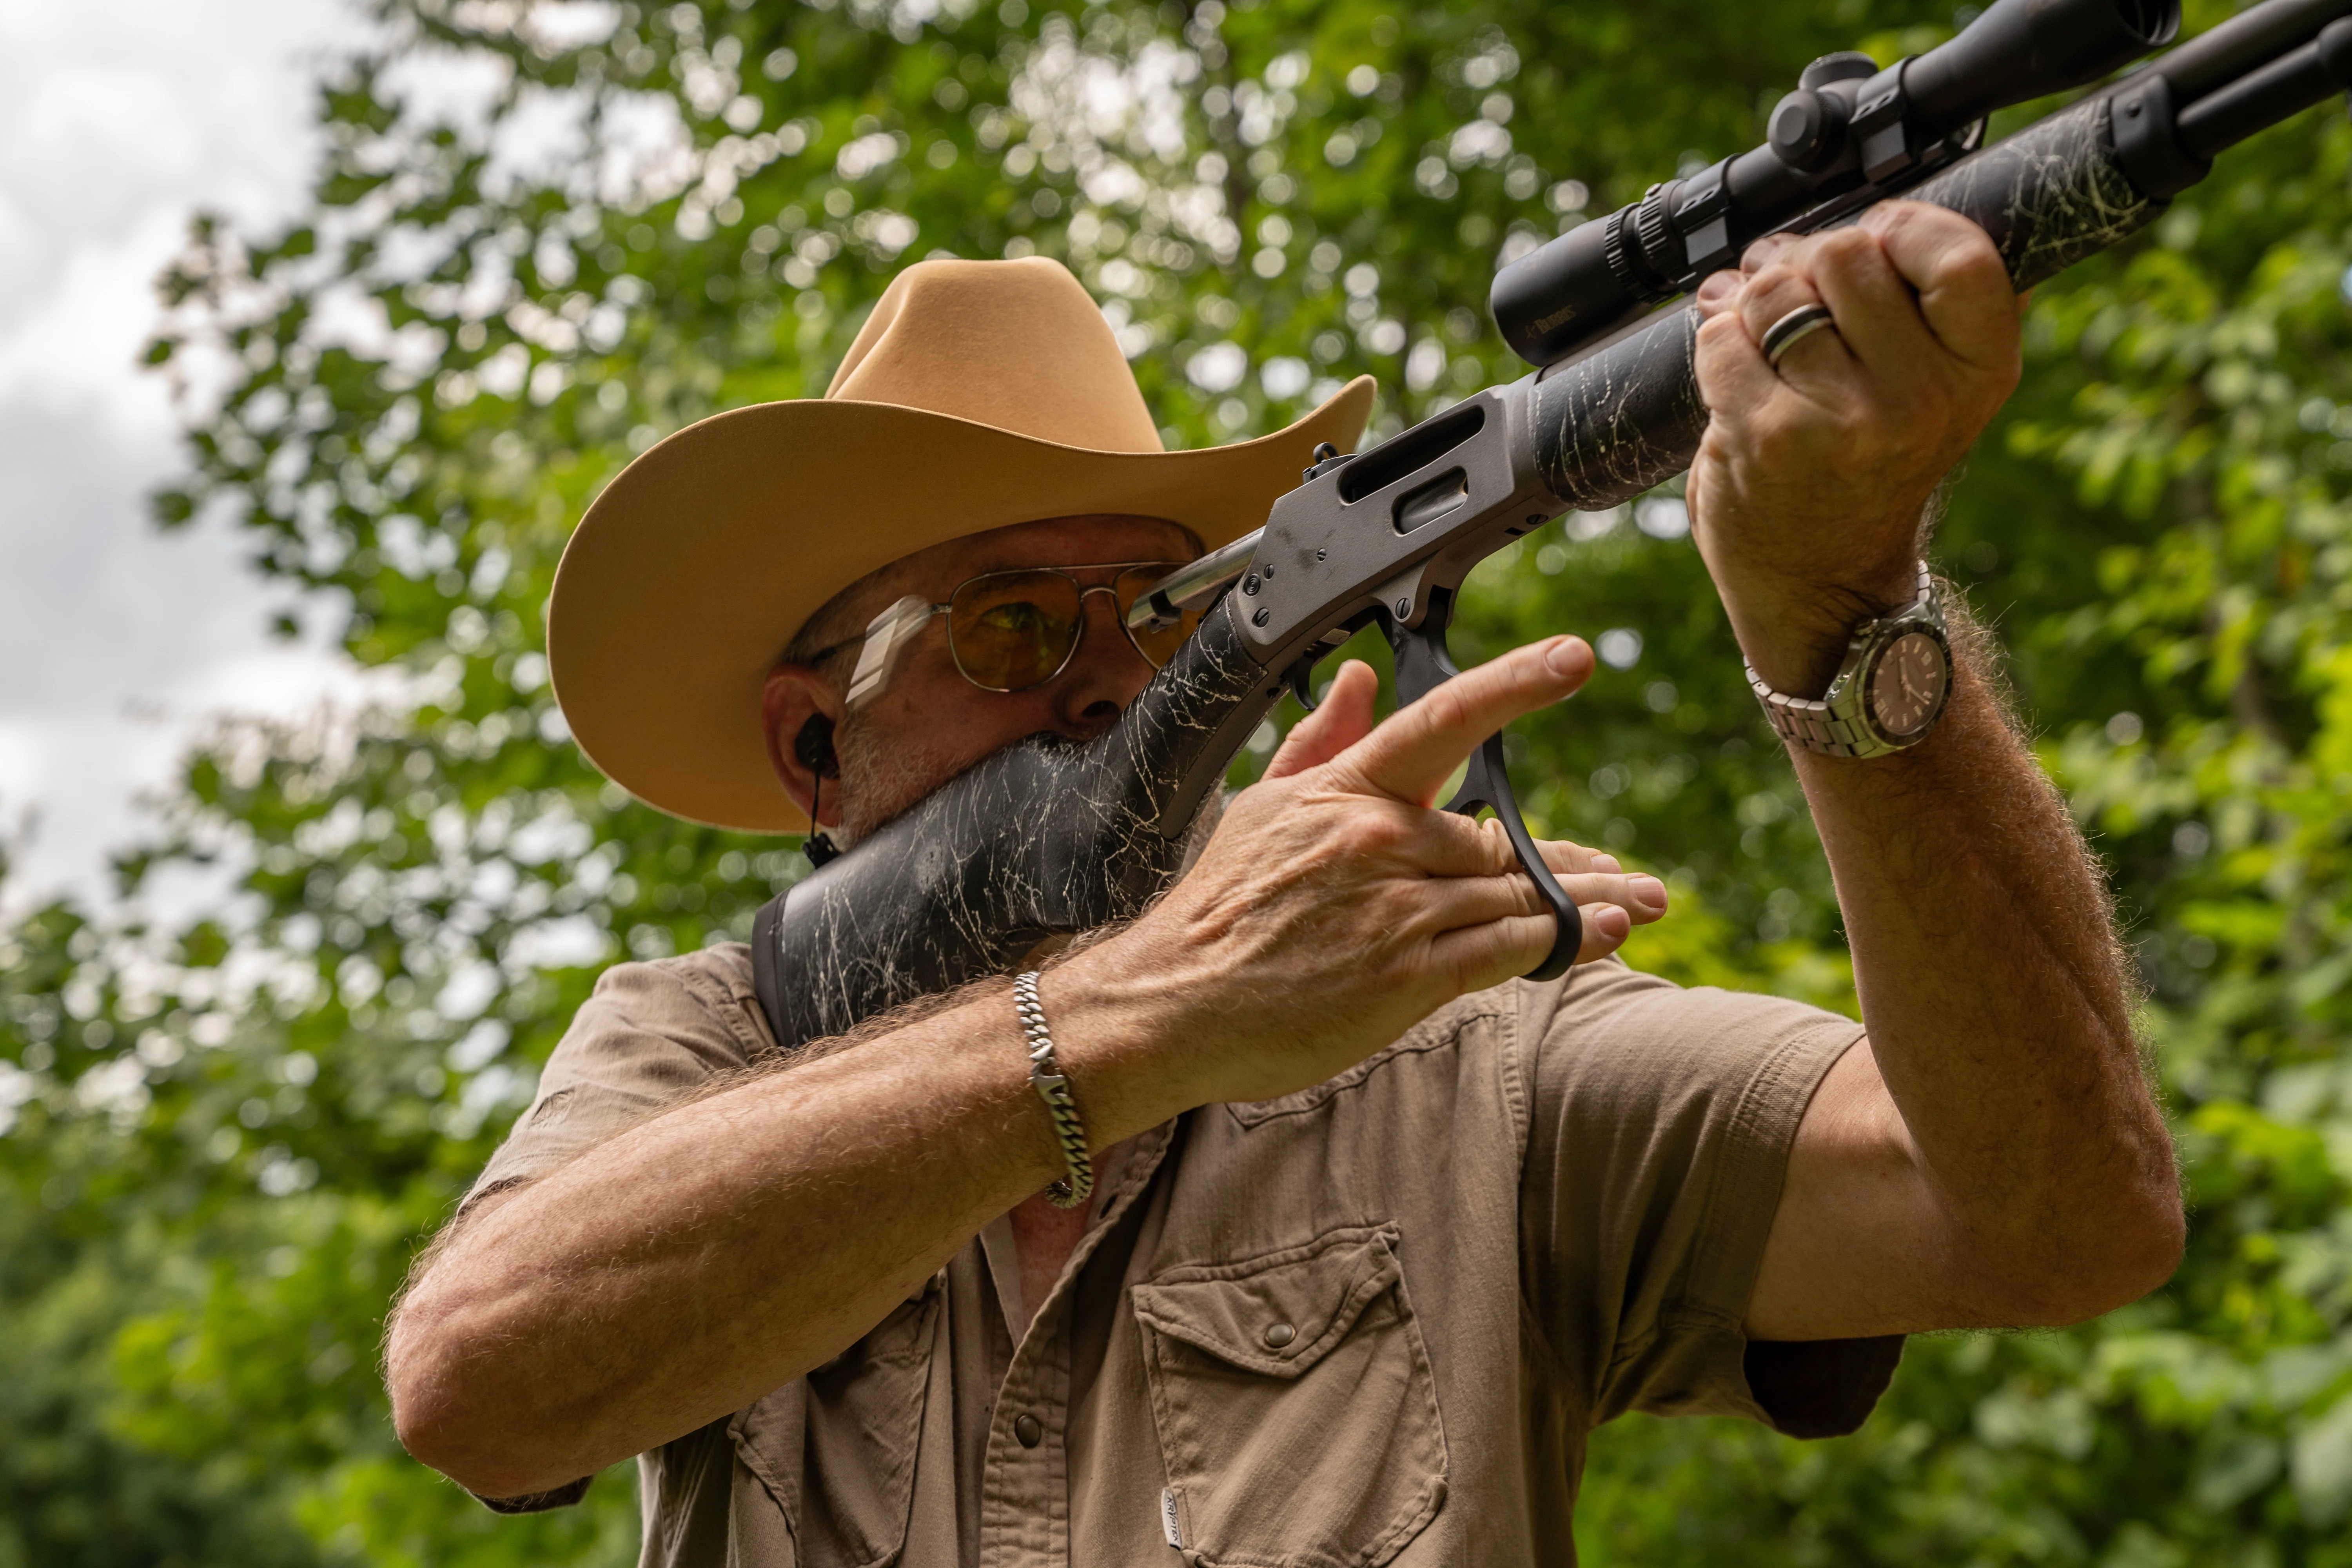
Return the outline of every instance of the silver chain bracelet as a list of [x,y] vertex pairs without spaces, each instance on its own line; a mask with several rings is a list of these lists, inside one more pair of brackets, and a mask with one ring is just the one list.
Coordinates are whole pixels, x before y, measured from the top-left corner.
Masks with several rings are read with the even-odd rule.
[[1030,1079],[1050,1113],[1056,1140],[1067,1165],[1068,1178],[1054,1182],[1046,1191],[1055,1206],[1073,1209],[1086,1202],[1095,1187],[1095,1175],[1084,1127],[1066,1077],[1061,1073],[1037,989],[1039,973],[1026,971],[1014,980],[1015,1005],[1029,1044]]

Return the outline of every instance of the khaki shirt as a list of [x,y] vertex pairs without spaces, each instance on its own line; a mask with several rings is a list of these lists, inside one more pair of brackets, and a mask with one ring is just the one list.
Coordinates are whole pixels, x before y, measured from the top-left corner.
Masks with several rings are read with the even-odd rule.
[[[1799,1120],[1820,1078],[1861,1032],[1852,1021],[1783,999],[1675,985],[1606,961],[1548,985],[1515,982],[1453,1003],[1370,1058],[1318,1086],[1268,1102],[1204,1106],[1129,1142],[1104,1173],[1091,1225],[1026,1334],[1008,1224],[1000,1220],[846,1352],[746,1408],[640,1457],[646,1565],[778,1565],[1367,1564],[1572,1563],[1570,1515],[1590,1430],[1623,1412],[1738,1415],[1815,1436],[1857,1426],[1891,1374],[1900,1339],[1750,1347],[1740,1328]],[[773,1054],[745,947],[732,945],[607,972],[547,1066],[536,1102],[482,1174],[478,1194],[547,1172],[724,1072]],[[524,1510],[577,1500],[584,1483],[493,1506]]]

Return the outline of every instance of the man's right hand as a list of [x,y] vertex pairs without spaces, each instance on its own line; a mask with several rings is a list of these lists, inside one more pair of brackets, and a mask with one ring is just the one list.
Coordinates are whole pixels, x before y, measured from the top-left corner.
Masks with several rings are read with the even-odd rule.
[[[1432,808],[1440,788],[1479,744],[1511,720],[1571,695],[1591,674],[1593,655],[1581,639],[1564,637],[1518,649],[1465,673],[1375,726],[1373,671],[1359,662],[1342,667],[1323,705],[1293,729],[1262,782],[1235,797],[1196,867],[1170,895],[1127,931],[1045,975],[1040,990],[1065,1064],[1084,1100],[1137,1093],[1140,1102],[1100,1109],[1114,1125],[1148,1125],[1192,1104],[1271,1098],[1320,1082],[1386,1045],[1444,1003],[1533,969],[1553,942],[1554,920],[1516,860],[1500,827]],[[1626,875],[1613,858],[1566,843],[1546,844],[1546,859],[1585,913],[1580,963],[1601,958],[1666,909],[1666,889],[1654,877]]]

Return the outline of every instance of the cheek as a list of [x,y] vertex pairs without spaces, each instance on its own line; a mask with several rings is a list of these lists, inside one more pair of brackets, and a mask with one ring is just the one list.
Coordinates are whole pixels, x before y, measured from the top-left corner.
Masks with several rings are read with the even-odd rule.
[[866,712],[862,727],[874,744],[892,754],[933,756],[959,768],[1030,734],[1056,728],[1046,693],[1052,689],[1014,694],[983,692],[965,680],[941,653],[935,669],[927,663],[920,678],[894,682]]

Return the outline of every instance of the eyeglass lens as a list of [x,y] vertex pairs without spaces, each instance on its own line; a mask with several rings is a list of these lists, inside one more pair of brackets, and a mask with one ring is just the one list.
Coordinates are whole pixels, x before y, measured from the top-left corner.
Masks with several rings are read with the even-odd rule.
[[[949,619],[950,651],[964,677],[986,689],[1007,692],[1030,689],[1052,679],[1067,664],[1084,633],[1084,594],[1092,591],[1063,573],[1041,568],[992,574],[967,581],[950,597]],[[1129,641],[1154,668],[1162,668],[1199,623],[1198,614],[1186,614],[1176,625],[1159,630],[1126,630]],[[1124,626],[1126,614],[1141,593],[1181,563],[1135,564],[1122,569],[1109,588],[1118,619]]]

